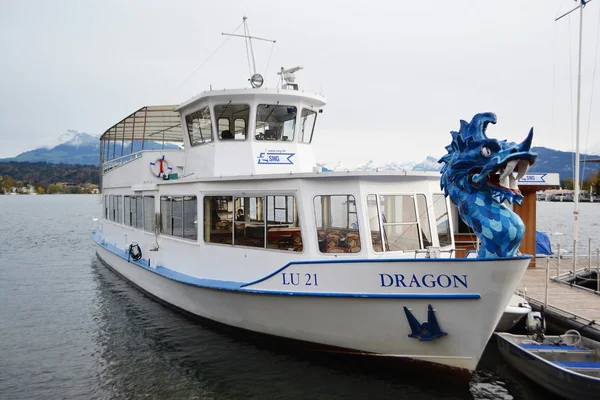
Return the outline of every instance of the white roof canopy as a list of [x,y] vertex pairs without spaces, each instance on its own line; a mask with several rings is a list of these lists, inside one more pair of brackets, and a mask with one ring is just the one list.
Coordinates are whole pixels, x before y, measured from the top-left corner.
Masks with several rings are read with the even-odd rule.
[[104,132],[99,140],[104,141],[119,141],[123,142],[140,141],[172,142],[183,143],[183,136],[181,124],[180,115],[176,109],[177,105],[161,105],[159,106],[145,106],[136,111],[120,121]]

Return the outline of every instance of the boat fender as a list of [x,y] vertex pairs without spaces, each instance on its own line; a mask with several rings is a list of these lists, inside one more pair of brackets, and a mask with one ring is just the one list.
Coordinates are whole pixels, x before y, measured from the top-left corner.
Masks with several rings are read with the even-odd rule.
[[140,246],[136,243],[132,243],[129,247],[129,258],[132,260],[136,261],[142,258],[142,252]]
[[171,173],[172,171],[172,166],[171,168],[166,160],[164,155],[163,155],[155,161],[154,162],[150,162],[150,168],[153,175],[160,178]]

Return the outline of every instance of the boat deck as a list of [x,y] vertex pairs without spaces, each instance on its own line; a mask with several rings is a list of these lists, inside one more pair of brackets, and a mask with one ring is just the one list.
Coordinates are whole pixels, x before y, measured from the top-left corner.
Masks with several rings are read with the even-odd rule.
[[[553,282],[551,278],[548,285],[548,309],[563,315],[565,319],[569,319],[585,325],[589,325],[589,329],[596,329],[600,335],[600,296],[596,294],[592,291],[584,290],[565,284]],[[532,305],[543,305],[545,301],[546,259],[537,259],[536,267],[527,269],[517,289],[524,294]],[[549,268],[549,274],[550,278],[557,276],[557,270],[556,259],[550,259]],[[571,269],[572,267],[568,260],[561,260],[561,265],[560,272],[563,273]],[[578,264],[577,269],[587,267],[587,260],[581,260]]]

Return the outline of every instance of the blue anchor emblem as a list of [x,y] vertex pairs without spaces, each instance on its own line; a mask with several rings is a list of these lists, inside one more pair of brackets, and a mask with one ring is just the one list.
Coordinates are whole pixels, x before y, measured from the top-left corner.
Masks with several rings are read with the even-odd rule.
[[403,307],[412,332],[407,337],[417,338],[421,341],[432,341],[437,338],[442,337],[447,335],[447,333],[442,331],[436,318],[432,306],[428,304],[428,313],[427,322],[420,323],[406,306]]

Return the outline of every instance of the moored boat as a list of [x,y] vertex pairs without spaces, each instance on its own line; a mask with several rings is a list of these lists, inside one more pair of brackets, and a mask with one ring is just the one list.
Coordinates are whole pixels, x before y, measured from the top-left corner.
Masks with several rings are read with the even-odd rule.
[[536,157],[529,154],[530,137],[521,145],[487,138],[484,131],[492,116],[482,114],[453,134],[457,158],[466,148],[460,147],[478,140],[477,155],[460,166],[477,161],[480,167],[472,206],[480,203],[496,212],[482,222],[510,243],[508,250],[485,242],[479,259],[456,259],[449,201],[440,187],[440,174],[410,171],[324,172],[316,166],[312,146],[317,118],[326,104],[322,95],[300,91],[294,77],[299,67],[281,71],[281,87],[262,89],[263,77],[251,76],[252,88],[204,92],[178,106],[144,106],[112,126],[101,137],[103,217],[92,234],[99,257],[105,264],[144,291],[173,306],[200,317],[247,330],[366,354],[423,361],[472,372],[532,257],[516,254],[520,224],[500,202],[516,194],[516,180]]
[[600,343],[588,338],[582,337],[577,330],[571,330],[562,335],[549,335],[540,340],[533,340],[532,336],[524,335],[515,335],[508,333],[496,333],[500,353],[507,362],[531,380],[555,394],[567,399],[594,399],[600,397]]

